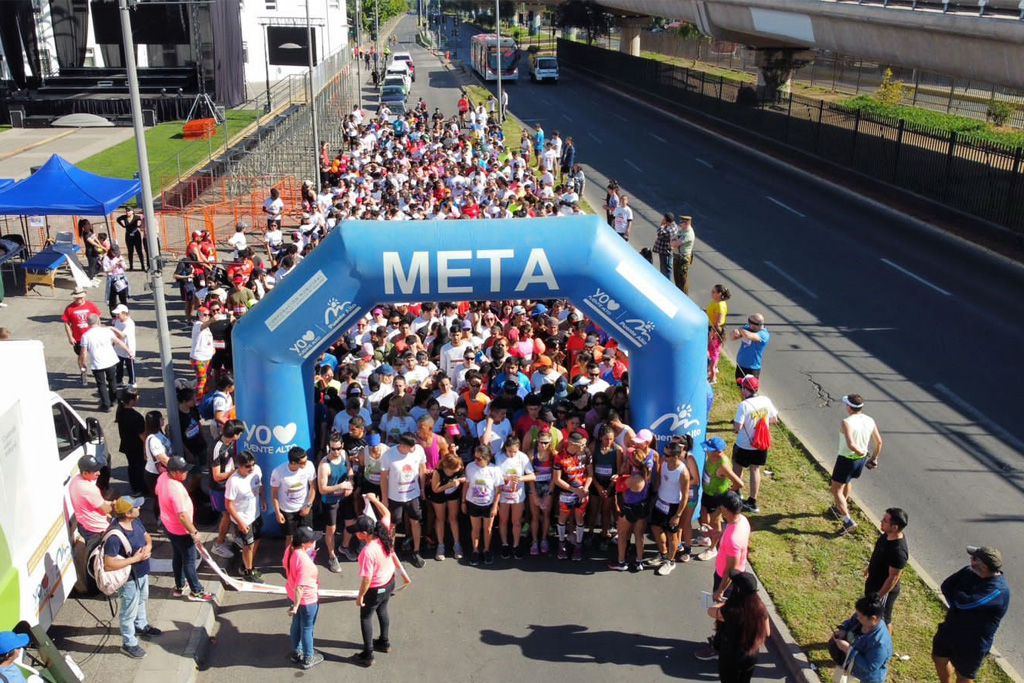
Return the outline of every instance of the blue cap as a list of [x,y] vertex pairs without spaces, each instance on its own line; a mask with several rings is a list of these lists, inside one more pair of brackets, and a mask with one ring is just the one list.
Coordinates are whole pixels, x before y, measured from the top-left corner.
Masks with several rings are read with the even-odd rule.
[[531,315],[532,317],[536,317],[542,315],[548,314],[548,308],[543,304],[537,304],[533,309]]
[[377,369],[377,373],[381,375],[391,376],[395,374],[394,368],[389,364],[383,364]]
[[366,439],[368,446],[373,447],[380,445],[381,441],[381,434],[368,434]]
[[0,655],[5,655],[17,649],[26,647],[30,640],[28,635],[19,634],[9,631],[4,631],[0,633]]
[[712,437],[702,443],[702,447],[707,451],[725,452],[726,447],[726,442],[720,437]]

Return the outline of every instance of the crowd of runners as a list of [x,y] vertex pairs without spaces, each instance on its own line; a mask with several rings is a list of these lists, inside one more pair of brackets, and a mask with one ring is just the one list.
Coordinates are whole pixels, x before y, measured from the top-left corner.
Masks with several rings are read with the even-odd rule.
[[[172,454],[160,413],[137,414],[135,392],[123,391],[118,416],[133,492],[149,495],[165,469],[182,473],[177,480],[221,517],[213,553],[233,557],[232,540],[242,546],[237,569],[249,581],[262,581],[256,562],[261,509],[273,511],[293,549],[310,542],[311,527],[325,528],[326,569],[337,573],[378,530],[359,518],[365,507],[383,506],[399,549],[415,567],[453,557],[472,565],[524,561],[549,553],[564,561],[602,560],[613,570],[671,574],[679,561],[714,560],[715,620],[729,622],[759,602],[745,563],[751,528],[743,513],[760,513],[758,497],[778,410],[760,391],[762,363],[770,338],[763,315],[753,312],[740,327],[726,328],[730,290],[718,284],[707,294],[709,410],[723,345],[736,341],[736,379],[743,397],[732,424],[736,442],[730,451],[722,437],[706,433],[701,442],[706,461],[699,467],[690,436],[658,442],[647,425],[634,424],[629,411],[629,354],[600,325],[566,300],[413,302],[375,307],[315,360],[315,441],[290,451],[287,462],[268,474],[271,494],[263,499],[262,474],[253,456],[237,447],[245,428],[234,415],[231,336],[232,326],[346,219],[381,220],[523,218],[580,214],[585,181],[572,140],[538,126],[508,141],[490,109],[460,100],[456,117],[429,110],[422,101],[402,117],[383,110],[375,119],[354,107],[345,124],[345,146],[333,157],[324,147],[321,178],[303,185],[300,203],[288,207],[275,188],[264,204],[266,228],[255,241],[242,225],[228,241],[230,257],[197,230],[175,271],[192,337],[190,359],[196,377],[177,389],[184,452]],[[847,409],[831,484],[840,536],[856,528],[847,505],[853,480],[877,466],[883,440],[857,394],[843,397]],[[868,592],[877,597],[856,609],[890,623],[900,575],[906,563],[905,512],[892,508],[873,557]],[[665,277],[686,293],[695,237],[689,217],[665,213],[651,251]],[[764,642],[766,628],[719,637],[701,657],[717,657],[722,648],[736,647],[742,671],[727,680],[750,680],[752,643]],[[613,181],[605,193],[604,216],[621,237],[631,239],[632,209]],[[976,548],[971,555],[990,579],[1001,580],[999,552]],[[843,655],[852,647],[845,630],[834,638]],[[183,566],[190,562],[187,540],[181,548]],[[68,341],[81,331],[71,317]]]

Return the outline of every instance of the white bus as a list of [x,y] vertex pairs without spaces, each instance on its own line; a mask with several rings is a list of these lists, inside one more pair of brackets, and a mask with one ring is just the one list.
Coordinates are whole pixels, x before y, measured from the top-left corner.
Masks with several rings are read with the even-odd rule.
[[[472,68],[486,81],[493,81],[498,79],[498,37],[494,34],[477,34],[471,38],[471,60]],[[518,79],[519,51],[515,40],[510,37],[501,37],[500,59],[501,77],[503,81]]]

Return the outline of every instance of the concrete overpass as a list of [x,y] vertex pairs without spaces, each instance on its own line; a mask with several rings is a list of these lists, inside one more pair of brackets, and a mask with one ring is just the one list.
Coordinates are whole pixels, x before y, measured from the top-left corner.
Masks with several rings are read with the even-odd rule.
[[[648,17],[654,16],[687,21],[717,39],[743,44],[758,49],[758,60],[766,86],[773,89],[786,82],[793,70],[806,64],[813,55],[806,48],[818,48],[889,64],[905,66],[1024,90],[1024,0],[789,0],[597,0],[621,19],[620,49],[639,55],[639,31],[648,25]],[[542,0],[549,7],[558,4],[557,0]]]

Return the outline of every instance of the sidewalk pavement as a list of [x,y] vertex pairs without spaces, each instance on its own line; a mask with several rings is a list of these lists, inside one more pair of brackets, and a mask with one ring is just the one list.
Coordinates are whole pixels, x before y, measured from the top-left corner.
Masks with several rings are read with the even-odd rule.
[[54,154],[58,154],[73,164],[126,140],[133,138],[133,129],[128,127],[71,129],[63,128],[32,128],[12,129],[0,134],[0,178],[25,179],[33,166],[42,166]]

